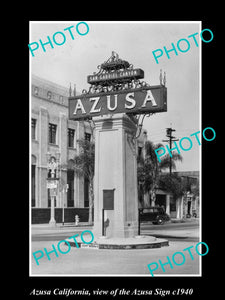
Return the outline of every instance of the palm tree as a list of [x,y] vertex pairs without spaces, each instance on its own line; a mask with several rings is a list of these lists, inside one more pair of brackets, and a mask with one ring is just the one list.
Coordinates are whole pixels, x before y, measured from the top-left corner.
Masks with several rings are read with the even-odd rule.
[[[146,141],[144,147],[144,151],[143,155],[137,157],[138,171],[138,179],[139,197],[139,201],[143,203],[144,201],[144,206],[150,206],[149,199],[149,194],[152,203],[155,203],[156,197],[156,190],[161,172],[169,167],[171,162],[172,169],[176,169],[175,161],[179,160],[182,161],[182,157],[180,154],[174,153],[171,160],[169,154],[165,155],[161,160],[161,162],[159,162],[155,153],[155,150],[164,145],[160,144],[154,144],[150,141]],[[142,192],[145,194],[143,202]]]
[[94,170],[95,150],[95,146],[94,142],[83,139],[79,139],[81,140],[77,140],[77,141],[79,145],[79,154],[74,157],[74,170],[76,175],[80,177],[87,178],[87,179],[89,183],[89,218],[88,220],[89,224],[92,224],[92,216],[94,201],[94,191],[93,187],[94,175]]

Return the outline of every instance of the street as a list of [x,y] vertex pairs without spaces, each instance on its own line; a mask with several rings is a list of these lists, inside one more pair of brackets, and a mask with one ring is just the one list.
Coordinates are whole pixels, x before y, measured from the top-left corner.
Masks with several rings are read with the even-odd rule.
[[[141,223],[141,235],[154,235],[154,236],[168,239],[170,241],[184,239],[189,241],[198,242],[199,232],[199,224],[198,219],[194,219],[183,223],[174,223],[168,222],[162,225],[154,225],[151,223]],[[80,227],[70,226],[66,226],[59,225],[55,228],[49,228],[47,224],[46,226],[32,226],[32,241],[59,241],[63,239],[67,238],[74,234],[74,232],[78,233],[83,231],[87,229],[92,230],[92,226],[84,226]]]
[[[149,264],[161,260],[163,264],[167,262],[167,256],[171,258],[174,253],[182,250],[188,247],[195,246],[199,241],[199,226],[197,218],[183,223],[166,223],[163,225],[141,224],[141,235],[151,235],[158,237],[169,239],[169,246],[154,249],[118,250],[87,249],[71,247],[69,253],[56,255],[54,252],[50,253],[53,249],[53,245],[57,248],[58,241],[62,240],[85,230],[90,230],[93,228],[88,226],[76,227],[59,226],[55,228],[49,228],[48,225],[44,226],[33,226],[31,240],[31,275],[50,275],[65,274],[69,276],[82,276],[89,275],[96,276],[100,275],[109,276],[113,275],[124,276],[151,276],[147,266]],[[185,257],[185,263],[181,265],[174,265],[172,269],[169,264],[165,265],[165,273],[160,266],[154,273],[154,275],[176,275],[181,276],[189,275],[198,276],[200,271],[199,268],[199,258],[202,258],[196,254],[193,247],[192,251],[194,259],[192,259],[186,250]],[[50,261],[45,254],[39,261],[39,265],[37,265],[32,253],[36,251],[44,251],[45,247],[49,253]],[[61,243],[61,249],[66,252],[67,246]],[[180,263],[178,257],[176,262]]]
[[199,223],[198,219],[193,219],[184,223],[173,223],[169,222],[164,224],[165,225],[152,225],[151,223],[141,224],[141,234],[152,235],[153,235],[159,238],[165,238],[171,241],[181,240],[197,242],[199,241]]

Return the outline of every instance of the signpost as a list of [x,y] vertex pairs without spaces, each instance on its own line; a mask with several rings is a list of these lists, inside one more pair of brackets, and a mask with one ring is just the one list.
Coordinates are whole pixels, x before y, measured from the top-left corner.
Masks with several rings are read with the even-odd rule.
[[136,133],[139,127],[139,119],[137,115],[145,115],[153,113],[167,112],[167,89],[165,86],[165,76],[163,81],[160,73],[160,85],[150,85],[145,82],[140,80],[144,78],[144,71],[139,68],[135,68],[128,62],[119,58],[118,54],[113,51],[111,57],[98,67],[99,71],[87,76],[87,82],[90,84],[89,91],[83,90],[81,95],[77,96],[69,97],[69,119],[78,121],[93,119],[95,126],[95,166],[94,189],[94,226],[93,230],[94,234],[97,238],[105,235],[104,228],[104,211],[107,210],[107,219],[108,223],[107,238],[113,237],[120,238],[134,237],[139,233],[138,228],[138,199],[137,186]]
[[59,160],[60,154],[58,151],[56,154],[56,158],[53,156],[48,152],[47,155],[47,164],[48,174],[50,175],[47,179],[47,189],[50,189],[51,205],[51,214],[49,224],[51,226],[55,226],[56,223],[55,218],[55,206],[54,202],[55,198],[57,195],[58,191],[58,187],[59,177],[58,178],[59,172],[59,168],[58,170],[59,164]]

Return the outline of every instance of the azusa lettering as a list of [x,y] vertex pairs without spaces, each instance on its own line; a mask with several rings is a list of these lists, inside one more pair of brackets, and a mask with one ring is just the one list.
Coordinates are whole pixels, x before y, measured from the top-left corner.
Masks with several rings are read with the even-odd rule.
[[[118,96],[119,95],[115,94],[113,99],[112,95],[107,95],[106,98],[106,104],[107,110],[112,111],[113,111],[117,108],[118,104]],[[131,109],[135,107],[136,105],[136,101],[134,98],[134,94],[133,92],[131,93],[127,93],[125,97],[125,108],[127,109]],[[101,97],[93,97],[88,100],[92,103],[91,109],[89,113],[93,113],[100,112],[102,108],[101,106],[97,108],[100,98]],[[151,90],[147,90],[147,92],[141,107],[146,107],[146,102],[151,101],[153,107],[158,105],[157,104],[152,94]],[[76,105],[75,109],[73,113],[75,115],[77,114],[77,110],[81,110],[82,114],[86,114],[86,112],[81,100],[82,99],[78,99]]]
[[[60,46],[64,44],[65,43],[67,38],[65,33],[67,33],[67,36],[74,40],[74,33],[73,35],[74,28],[75,26],[73,25],[62,30],[64,31],[58,31],[53,34],[52,39],[48,36],[47,35],[47,40],[48,41],[44,42],[40,39],[39,38],[39,43],[37,42],[33,42],[29,44],[28,45],[30,51],[33,57],[35,56],[34,53],[38,48],[39,50],[39,45],[41,46],[43,51],[46,52],[46,50],[45,46],[48,45],[53,49],[54,47],[54,45]],[[76,32],[80,35],[86,35],[89,31],[89,27],[87,23],[85,22],[80,22],[76,25]]]

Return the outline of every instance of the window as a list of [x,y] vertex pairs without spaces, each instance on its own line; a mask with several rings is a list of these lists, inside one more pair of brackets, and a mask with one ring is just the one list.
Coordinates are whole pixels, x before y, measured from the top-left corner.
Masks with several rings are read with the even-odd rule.
[[67,182],[68,186],[67,197],[67,206],[70,207],[74,207],[74,170],[72,170],[68,169],[67,172]]
[[74,142],[75,130],[70,128],[68,128],[68,147],[74,148]]
[[86,133],[85,131],[85,140],[86,140],[90,141],[91,139],[91,134],[90,133]]
[[32,160],[31,171],[31,206],[34,207],[35,207],[36,203],[35,204],[36,198],[35,200],[36,188],[36,158],[33,154],[32,156]]
[[52,94],[49,90],[47,93],[47,98],[50,100],[52,98]]
[[89,181],[87,177],[85,175],[84,180],[84,207],[89,207]]
[[49,123],[49,143],[54,144],[56,144],[56,135],[57,125]]
[[38,87],[35,87],[34,90],[34,94],[37,95],[38,95],[39,90]]
[[36,138],[36,119],[32,119],[31,122],[31,131],[32,139],[35,140]]
[[31,198],[32,202],[31,204],[33,208],[34,206],[35,208],[35,168],[36,166],[32,164],[31,173],[32,178],[31,179],[31,188],[32,200]]

